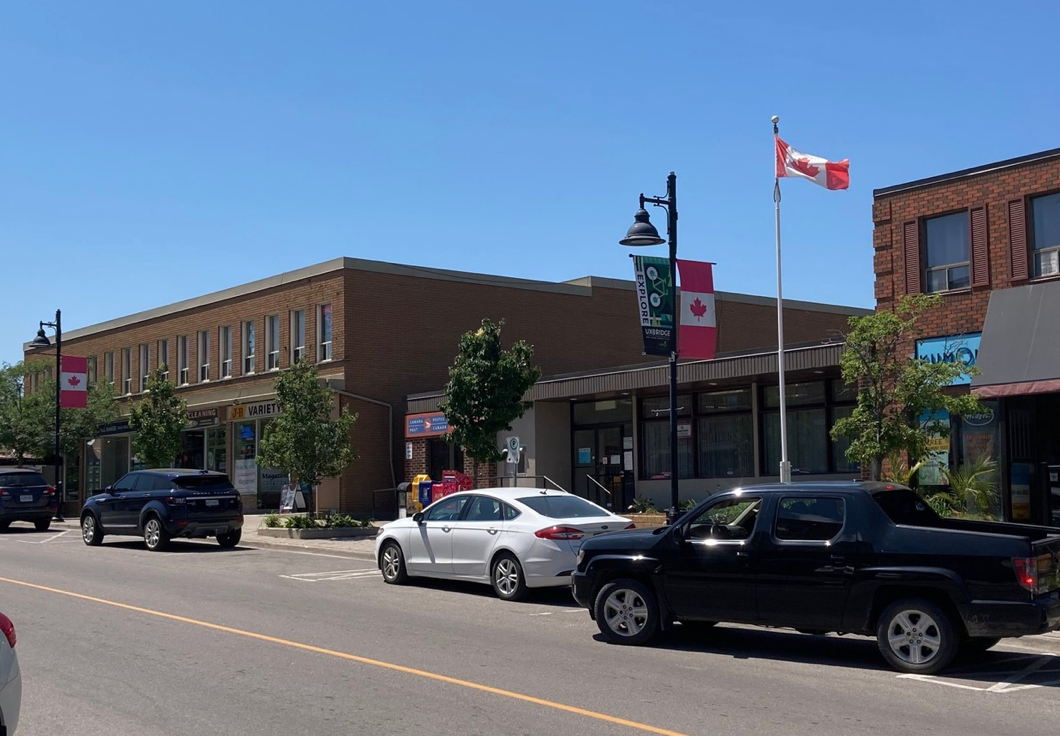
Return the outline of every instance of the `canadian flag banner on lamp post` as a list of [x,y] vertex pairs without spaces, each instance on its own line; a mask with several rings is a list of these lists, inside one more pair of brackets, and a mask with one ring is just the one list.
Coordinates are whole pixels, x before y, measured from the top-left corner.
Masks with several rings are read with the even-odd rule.
[[710,360],[714,358],[716,345],[716,332],[715,301],[712,268],[713,263],[684,260],[679,259],[681,316],[679,322],[679,353],[682,358]]
[[87,361],[86,357],[62,356],[62,363],[60,398],[60,406],[66,408],[87,408]]

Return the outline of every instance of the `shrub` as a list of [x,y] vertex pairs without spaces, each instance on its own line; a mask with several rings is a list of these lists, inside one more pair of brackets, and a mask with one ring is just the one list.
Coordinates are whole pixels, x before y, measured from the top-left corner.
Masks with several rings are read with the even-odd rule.
[[281,526],[281,518],[279,514],[275,513],[271,513],[266,516],[264,520],[265,527],[270,528],[277,528]]
[[658,510],[656,509],[651,501],[642,497],[636,497],[633,503],[628,508],[628,510],[637,513],[658,513]]

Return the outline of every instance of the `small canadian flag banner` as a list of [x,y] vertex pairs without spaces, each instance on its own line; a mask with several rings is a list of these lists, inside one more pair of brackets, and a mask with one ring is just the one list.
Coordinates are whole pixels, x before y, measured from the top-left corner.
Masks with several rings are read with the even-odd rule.
[[712,268],[713,263],[684,260],[679,259],[681,316],[679,322],[679,355],[685,358],[710,360],[714,358],[716,345],[716,332],[715,301]]
[[806,178],[830,190],[848,189],[849,185],[849,160],[834,162],[820,157],[801,153],[775,135],[776,149],[776,178],[795,177]]
[[87,408],[87,390],[88,386],[87,361],[86,357],[62,356],[62,365],[60,395],[60,406],[66,408]]

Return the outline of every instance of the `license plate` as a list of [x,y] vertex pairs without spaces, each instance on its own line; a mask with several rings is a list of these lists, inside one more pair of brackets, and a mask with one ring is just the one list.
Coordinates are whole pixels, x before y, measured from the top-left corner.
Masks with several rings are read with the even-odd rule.
[[33,495],[27,495],[20,495],[20,502],[26,503],[30,503],[34,501]]
[[208,499],[205,501],[205,505],[209,507],[214,507],[219,505],[219,500],[215,499]]

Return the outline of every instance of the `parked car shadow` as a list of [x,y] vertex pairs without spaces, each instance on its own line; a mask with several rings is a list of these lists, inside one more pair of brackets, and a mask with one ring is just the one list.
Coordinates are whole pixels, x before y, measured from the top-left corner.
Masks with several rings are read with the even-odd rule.
[[[422,577],[410,577],[406,584],[426,589],[441,590],[487,598],[497,598],[491,586],[487,584]],[[565,586],[542,588],[531,588],[522,600],[511,602],[511,605],[529,604],[540,605],[552,605],[558,607],[568,608],[579,607],[571,595],[569,587]]]
[[0,535],[15,535],[26,534],[31,535],[54,534],[67,530],[52,528],[39,531],[30,524],[16,526],[13,525],[4,529],[0,530]]
[[[238,546],[231,548],[223,548],[211,539],[203,542],[196,542],[189,540],[171,540],[168,546],[158,554],[162,555],[171,554],[204,554],[242,552],[253,552],[258,551],[251,548]],[[104,540],[102,547],[139,549],[147,551],[143,541],[135,538],[130,537],[119,540],[112,541],[108,538]]]
[[[721,624],[711,629],[690,631],[678,626],[659,635],[652,646],[675,651],[700,652],[726,656],[736,659],[780,661],[891,672],[898,675],[883,661],[874,638],[853,635],[841,636],[804,634],[785,629],[745,628]],[[932,677],[985,689],[1007,682],[1002,688],[1034,685],[1042,687],[1060,687],[1060,655],[1021,651],[1004,651],[1004,640],[995,651],[961,653],[950,666]],[[604,643],[603,635],[597,634],[593,638]]]

